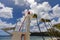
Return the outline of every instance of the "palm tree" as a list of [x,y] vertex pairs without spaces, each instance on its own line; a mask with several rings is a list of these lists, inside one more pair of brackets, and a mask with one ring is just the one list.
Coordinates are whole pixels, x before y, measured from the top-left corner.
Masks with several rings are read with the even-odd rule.
[[[37,22],[37,25],[40,32],[41,32],[41,30],[39,26],[39,23],[38,18],[36,13],[35,15],[34,13],[33,18],[36,18]],[[43,36],[42,35],[43,40],[45,40]]]
[[47,30],[46,23],[47,21],[48,23],[52,21],[48,19],[41,18],[41,20],[39,21],[44,22],[46,28]]
[[[60,30],[60,23],[56,24],[55,24],[52,26]],[[60,32],[59,31],[55,31],[55,35],[60,37]]]
[[34,13],[33,18],[36,18],[37,22],[37,25],[40,32],[41,32],[39,25],[38,20],[37,14],[35,14]]
[[[50,36],[55,34],[52,34],[53,32],[51,32],[52,30],[48,30],[46,26],[46,22],[48,22],[49,25],[50,25],[51,28],[51,25],[49,24],[49,22],[51,22],[51,20],[50,19],[44,19],[44,18],[41,18],[41,20],[39,21],[44,22],[46,29],[49,31],[48,34]],[[53,40],[52,37],[51,38]],[[50,33],[51,32],[51,33]]]
[[53,27],[57,27],[55,28],[60,29],[60,23],[56,24],[54,24]]

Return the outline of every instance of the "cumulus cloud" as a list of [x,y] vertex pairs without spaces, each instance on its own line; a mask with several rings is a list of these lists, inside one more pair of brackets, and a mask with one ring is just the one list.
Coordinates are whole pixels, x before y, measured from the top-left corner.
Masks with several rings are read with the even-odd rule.
[[42,23],[39,25],[40,27],[41,32],[43,32],[47,31],[48,27],[47,30],[44,24],[45,23]]
[[60,23],[60,19],[59,17],[57,21],[54,20],[54,19],[51,21],[52,25]]
[[28,5],[28,4],[27,0],[12,0],[16,3],[14,4],[20,6]]
[[32,26],[37,25],[37,20],[35,19],[36,20],[31,20],[30,26],[31,25]]
[[0,8],[4,8],[4,4],[0,3]]
[[47,13],[41,16],[43,17],[40,18],[48,19],[52,19],[52,16],[51,18],[50,14]]
[[[7,28],[12,28],[16,26],[16,24],[8,23],[4,21],[0,20],[0,30]],[[12,33],[13,32],[13,28],[12,30],[7,30],[7,32]],[[5,30],[4,29],[4,31],[5,31]]]
[[60,17],[58,20],[58,23],[60,23]]
[[13,8],[3,6],[5,5],[1,3],[0,4],[0,17],[7,18],[13,18],[13,13],[12,15],[13,9]]
[[15,27],[15,24],[10,23],[6,23],[5,21],[0,20],[0,29],[3,28]]
[[35,26],[29,31],[34,32],[40,32],[37,26]]
[[59,17],[60,17],[60,8],[58,3],[57,5],[52,8],[53,10],[53,12],[54,16]]
[[[41,3],[38,3],[34,0],[16,0],[16,2],[15,0],[16,4],[21,5],[19,4],[23,4],[23,5],[27,3],[28,3],[30,7],[29,12],[30,10],[33,14],[37,14],[38,18],[39,21],[41,18],[48,19],[52,19],[54,20],[51,20],[52,25],[59,23],[60,23],[60,8],[58,4],[53,7],[51,7],[51,6],[48,2],[44,2],[40,4]],[[44,24],[40,24],[41,30],[41,31],[45,32],[43,31],[47,31]],[[33,26],[37,24],[36,19],[33,20],[32,19],[30,24],[32,24],[29,26]],[[35,28],[38,26],[35,26],[31,31],[33,30],[34,32],[35,30],[38,31],[38,28]],[[55,19],[52,18],[54,18],[57,17],[59,18],[58,21],[55,21]],[[24,18],[21,18],[22,21]],[[27,11],[27,10],[28,9],[24,10]],[[52,12],[52,13],[49,12],[53,11]],[[48,28],[50,28],[49,26]],[[19,3],[19,1],[20,1],[20,2]],[[21,1],[22,1],[22,2],[21,3]]]
[[[18,21],[17,24],[16,23],[17,26],[16,28],[15,31],[19,31],[20,28],[22,24],[22,28],[21,29],[25,30],[26,28],[25,28],[26,22],[24,20],[25,19],[25,16],[23,16],[22,18],[20,18],[17,20]],[[24,21],[24,22],[23,22]]]
[[[60,18],[60,7],[59,7],[59,4],[55,5],[54,7],[51,7],[51,5],[48,2],[44,2],[42,4],[39,4],[40,3],[34,2],[33,4],[30,5],[30,9],[29,10],[38,15],[38,17],[39,19],[44,18],[44,19],[52,19],[56,17]],[[60,21],[58,18],[58,21],[55,21],[55,24],[60,23],[59,21]],[[49,12],[52,11],[52,13]],[[53,20],[50,20],[53,21]],[[55,19],[54,20],[55,20]]]
[[25,0],[14,0],[16,5],[24,5],[25,4]]
[[30,4],[31,4],[35,3],[35,0],[25,0]]
[[29,10],[34,13],[37,14],[39,19],[41,18],[52,19],[51,14],[47,14],[50,13],[48,12],[52,10],[51,7],[48,2],[44,2],[41,4],[39,4],[35,2],[36,3],[34,3],[30,5],[30,9]]
[[15,3],[15,5],[23,6],[26,5],[30,5],[30,3],[34,3],[35,0],[13,0]]

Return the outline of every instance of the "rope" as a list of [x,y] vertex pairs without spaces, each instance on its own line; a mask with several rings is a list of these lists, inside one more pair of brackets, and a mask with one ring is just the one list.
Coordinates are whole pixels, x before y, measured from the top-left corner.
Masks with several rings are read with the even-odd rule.
[[25,17],[23,22],[22,23],[19,29],[20,32],[22,26],[23,26],[24,21],[25,21],[26,17]]

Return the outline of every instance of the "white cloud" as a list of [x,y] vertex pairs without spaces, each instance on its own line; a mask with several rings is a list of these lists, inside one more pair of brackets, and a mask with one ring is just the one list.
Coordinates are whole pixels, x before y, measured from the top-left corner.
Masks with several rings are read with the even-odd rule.
[[33,4],[35,1],[36,0],[26,0],[29,4]]
[[0,3],[0,7],[4,8],[4,4]]
[[[0,20],[0,30],[1,30],[5,28],[12,28],[16,26],[16,24],[8,23],[4,21]],[[10,33],[13,32],[13,28],[12,30],[6,30]]]
[[60,17],[60,8],[58,3],[57,5],[52,8],[53,12],[53,15],[56,17]]
[[36,1],[34,0],[12,0],[14,1],[16,5],[22,6],[32,4]]
[[15,24],[3,22],[4,21],[0,20],[0,29],[3,28],[15,27]]
[[51,7],[48,2],[43,2],[42,7],[43,7],[45,11],[49,12],[51,9]]
[[[33,1],[33,3],[30,2],[30,9],[29,10],[34,14],[34,13],[37,14],[40,21],[40,18],[44,18],[44,19],[52,19],[58,16],[59,17],[60,15],[59,15],[59,10],[60,10],[59,8],[60,8],[60,7],[57,6],[54,6],[52,9],[51,5],[50,6],[48,2],[43,2],[42,4],[38,4],[37,2]],[[40,24],[41,30],[43,32],[47,31],[46,27],[45,26],[44,24]],[[31,24],[31,26],[35,26],[37,23],[35,19],[34,20],[31,20],[31,23],[30,24]],[[58,21],[52,20],[52,25],[59,23],[59,20]],[[32,31],[36,30],[37,31],[38,31],[37,28],[33,28]],[[53,10],[53,13],[49,13],[49,11],[52,11]],[[48,29],[51,28],[49,25],[46,25],[49,26]],[[55,10],[56,10],[56,11]],[[57,11],[57,12],[56,11]],[[58,13],[58,14],[57,13]],[[56,14],[57,14],[57,15]],[[59,16],[58,15],[59,15]],[[44,26],[44,27],[43,27]]]
[[[30,4],[30,9],[29,9],[33,14],[35,13],[36,14],[38,15],[39,21],[41,18],[44,18],[44,19],[53,19],[53,20],[51,20],[52,21],[52,25],[57,24],[57,23],[60,23],[60,19],[58,19],[58,21],[55,21],[53,18],[55,18],[55,17],[60,17],[60,8],[59,5],[54,6],[52,9],[51,5],[48,2],[43,2],[42,4],[35,2],[35,0],[16,0],[15,2],[17,2],[18,5],[23,4],[24,5],[25,2]],[[44,24],[40,24],[41,29],[43,32],[47,31],[44,25]],[[31,23],[30,22],[31,26],[35,26],[35,24],[37,24],[36,20],[31,20]],[[31,31],[38,31],[38,28],[35,27],[35,28],[32,29]],[[49,13],[50,11],[53,11],[53,13]],[[22,21],[24,18],[21,18]],[[19,3],[18,1],[20,1]],[[27,11],[27,9],[25,11]],[[21,2],[22,1],[22,2]],[[44,26],[44,27],[43,26]],[[49,28],[49,27],[48,27]]]
[[48,25],[47,30],[45,24],[43,23],[42,23],[38,26],[40,26],[41,32],[46,32],[47,31],[48,28],[49,30],[49,26]]
[[35,2],[35,3],[30,5],[30,8],[34,10],[37,10],[38,13],[43,12],[47,12],[51,10],[51,7],[48,2],[44,2],[41,4],[39,4]]
[[13,0],[15,3],[15,5],[24,6],[24,5],[28,5],[29,3],[28,4],[27,0]]
[[23,0],[14,0],[16,5],[24,5],[25,3],[25,1]]
[[52,16],[51,18],[50,14],[47,13],[41,16],[43,17],[40,18],[48,19],[52,19]]
[[[25,19],[25,16],[23,16],[23,17],[18,19],[17,26],[16,28],[15,31],[19,31],[20,28],[22,24],[22,29],[24,29],[25,30],[26,22],[24,20]],[[24,21],[24,22],[23,21]]]
[[42,18],[51,19],[52,18],[50,14],[47,13],[52,10],[51,7],[48,2],[44,2],[41,4],[39,4],[35,2],[34,3],[30,5],[30,9],[28,10],[32,11],[32,12],[37,14],[38,16],[38,18]]
[[[44,2],[41,4],[39,4],[35,2],[34,3],[30,5],[30,9],[28,10],[32,11],[32,12],[37,14],[39,19],[42,18],[47,19],[51,19],[55,18],[56,17],[60,17],[60,8],[58,4],[52,8],[51,5],[50,6],[48,2]],[[59,19],[57,22],[56,20],[56,23],[60,23],[59,21],[60,21]],[[53,13],[49,13],[49,11],[53,11]],[[52,20],[52,21],[53,21],[54,20]]]
[[53,19],[52,22],[51,20],[52,25],[59,23]]
[[54,20],[54,19],[51,21],[52,25],[60,23],[60,19],[59,17],[57,21]]
[[38,25],[37,24],[37,20],[35,19],[36,20],[31,20],[30,26]]
[[[37,25],[37,20],[36,19],[32,19],[30,25],[31,28],[33,25],[33,28],[29,30],[32,32],[39,32],[39,29]],[[23,24],[22,23],[24,19],[24,15],[20,20],[19,22],[18,20],[16,31],[19,31],[19,29],[21,25],[19,24]],[[40,24],[40,28],[42,32],[43,32],[47,31],[45,25],[44,24]],[[22,27],[23,29],[27,29],[24,27],[26,27],[26,23],[25,21]],[[48,28],[49,28],[49,27],[48,26]]]
[[58,23],[60,23],[60,18],[58,18]]
[[32,32],[39,32],[39,30],[37,26],[34,26],[33,29],[29,30]]
[[13,9],[13,8],[3,6],[5,5],[1,3],[0,4],[0,17],[7,18],[13,18],[13,13],[12,15]]

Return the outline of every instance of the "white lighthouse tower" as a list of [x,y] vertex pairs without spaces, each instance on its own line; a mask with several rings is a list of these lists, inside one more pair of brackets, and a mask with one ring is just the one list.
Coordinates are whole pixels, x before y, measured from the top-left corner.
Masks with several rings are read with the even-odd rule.
[[24,37],[24,40],[30,40],[30,11],[28,11],[26,15],[25,13],[25,19],[23,20],[27,23],[25,23],[25,28],[26,28],[25,32],[21,32],[20,29],[21,31],[22,25],[22,23],[19,30],[19,31],[16,31],[12,33],[13,35],[12,40],[22,40],[22,37]]

